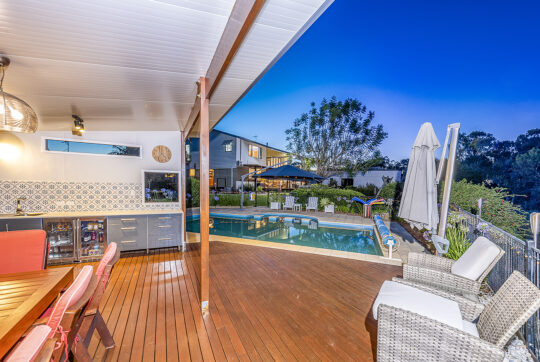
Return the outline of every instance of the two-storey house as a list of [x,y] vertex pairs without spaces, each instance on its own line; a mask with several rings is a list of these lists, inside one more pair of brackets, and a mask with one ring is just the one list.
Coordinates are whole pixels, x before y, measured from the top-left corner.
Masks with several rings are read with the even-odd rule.
[[[280,163],[289,159],[289,153],[263,143],[225,132],[213,129],[210,133],[210,186],[219,189],[238,189],[240,185],[241,176],[250,172]],[[186,145],[187,158],[186,163],[188,170],[188,175],[193,176],[198,176],[199,164],[199,138],[190,138]]]

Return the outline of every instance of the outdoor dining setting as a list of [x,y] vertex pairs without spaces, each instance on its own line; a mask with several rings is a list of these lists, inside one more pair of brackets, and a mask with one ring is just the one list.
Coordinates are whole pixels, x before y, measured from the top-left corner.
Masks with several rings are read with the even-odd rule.
[[0,245],[4,251],[0,256],[0,357],[7,361],[43,361],[67,359],[71,356],[79,361],[92,361],[87,349],[94,332],[98,332],[102,342],[107,349],[115,346],[114,341],[99,311],[101,299],[105,291],[114,265],[120,257],[120,251],[114,242],[110,244],[95,269],[90,265],[82,266],[74,279],[74,266],[45,269],[47,246],[45,231],[39,230],[0,232]]

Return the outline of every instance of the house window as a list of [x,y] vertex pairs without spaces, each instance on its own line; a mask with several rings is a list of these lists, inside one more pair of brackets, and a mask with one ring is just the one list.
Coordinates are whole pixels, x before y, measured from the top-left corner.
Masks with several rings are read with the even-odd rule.
[[232,152],[233,148],[233,142],[232,140],[228,140],[223,143],[225,151],[226,152]]
[[252,145],[250,143],[248,153],[249,158],[250,157],[252,157],[262,159],[262,151],[261,147]]
[[341,181],[342,187],[351,186],[353,186],[354,183],[352,182],[354,181],[353,178],[342,178]]
[[44,138],[44,150],[50,152],[60,152],[82,154],[103,155],[107,155],[135,157],[141,157],[141,146],[133,146],[105,143],[76,141],[65,139],[60,139]]

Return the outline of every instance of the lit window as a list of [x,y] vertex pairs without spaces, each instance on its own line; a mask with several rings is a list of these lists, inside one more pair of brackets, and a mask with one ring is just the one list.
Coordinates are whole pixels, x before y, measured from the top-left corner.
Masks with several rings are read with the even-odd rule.
[[260,147],[252,145],[249,145],[248,156],[251,157],[258,158],[262,158],[262,151]]
[[232,152],[233,148],[233,142],[232,140],[228,140],[223,143],[225,151],[226,152]]

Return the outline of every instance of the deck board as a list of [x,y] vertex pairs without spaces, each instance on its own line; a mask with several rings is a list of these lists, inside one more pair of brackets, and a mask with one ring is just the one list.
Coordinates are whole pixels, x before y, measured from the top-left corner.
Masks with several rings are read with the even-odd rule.
[[361,261],[215,241],[211,242],[210,295],[209,313],[202,315],[198,299],[199,265],[198,244],[188,244],[188,250],[184,253],[171,249],[154,250],[151,254],[129,253],[122,257],[115,267],[101,305],[102,314],[116,342],[115,348],[106,351],[95,333],[89,351],[96,361],[167,361],[186,360],[203,361],[237,361],[258,360],[262,361],[319,360],[372,360],[370,337],[366,330],[365,321],[375,297],[383,281],[402,273],[398,267]]

